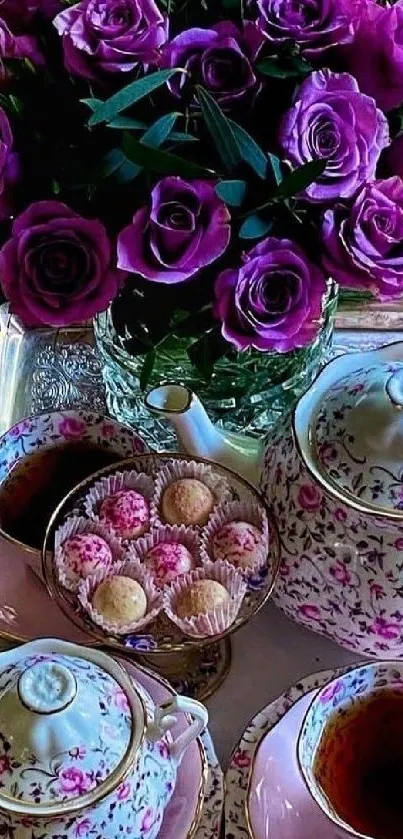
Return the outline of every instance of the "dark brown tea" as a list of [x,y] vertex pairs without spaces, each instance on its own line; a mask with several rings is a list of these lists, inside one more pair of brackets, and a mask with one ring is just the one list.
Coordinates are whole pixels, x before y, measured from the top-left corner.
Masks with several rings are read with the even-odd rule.
[[375,839],[403,839],[403,692],[383,689],[366,698],[360,699],[342,716],[334,715],[321,738],[314,766],[314,773],[317,781],[337,813],[351,828]]
[[51,514],[64,497],[76,484],[98,470],[122,459],[116,452],[82,441],[76,442],[72,441],[28,455],[17,462],[10,474],[0,488],[0,526],[9,535],[25,544],[38,549],[42,547],[45,533]]

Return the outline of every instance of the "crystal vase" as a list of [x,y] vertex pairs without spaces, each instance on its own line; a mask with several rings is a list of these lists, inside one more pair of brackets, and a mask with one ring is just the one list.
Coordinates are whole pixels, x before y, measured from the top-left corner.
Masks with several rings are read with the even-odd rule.
[[[159,353],[148,384],[149,388],[168,381],[184,384],[199,395],[213,421],[232,431],[261,437],[285,411],[289,410],[305,389],[310,385],[327,353],[331,341],[338,296],[337,286],[332,284],[324,301],[320,329],[314,342],[308,347],[287,353],[265,353],[249,350],[221,358],[216,364],[210,381],[206,382],[191,363],[186,352],[187,343],[176,338]],[[144,405],[144,395],[140,386],[140,375],[145,356],[129,355],[114,327],[110,309],[95,318],[94,329],[97,349],[100,356],[106,389],[108,409],[111,415],[123,423],[141,429],[141,435],[151,448],[168,451],[175,449],[175,439],[170,425],[149,414]]]

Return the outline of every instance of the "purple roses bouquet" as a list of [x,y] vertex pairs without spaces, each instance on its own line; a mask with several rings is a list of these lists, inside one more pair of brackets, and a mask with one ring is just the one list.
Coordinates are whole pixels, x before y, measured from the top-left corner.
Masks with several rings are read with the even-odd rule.
[[2,0],[0,14],[0,283],[11,310],[28,326],[61,325],[91,317],[108,308],[122,349],[144,360],[141,382],[145,388],[159,355],[185,350],[192,367],[208,381],[221,358],[253,359],[268,355],[303,351],[312,344],[320,329],[329,281],[387,300],[403,296],[403,162],[403,0],[393,3],[370,0],[204,0]]

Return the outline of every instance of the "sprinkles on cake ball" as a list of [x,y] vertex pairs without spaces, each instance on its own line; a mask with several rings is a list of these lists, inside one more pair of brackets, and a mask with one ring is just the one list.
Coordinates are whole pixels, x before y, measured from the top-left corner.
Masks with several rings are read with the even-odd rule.
[[128,551],[128,556],[143,565],[150,573],[156,585],[160,588],[164,587],[183,574],[187,573],[200,564],[199,547],[199,538],[194,529],[183,526],[172,526],[166,525],[154,529],[148,534],[131,545]]
[[55,563],[58,579],[62,586],[71,591],[77,591],[81,580],[98,573],[107,571],[122,559],[123,554],[121,542],[104,527],[101,523],[80,517],[73,517],[65,522],[57,531],[55,535]]
[[149,529],[150,523],[150,510],[148,501],[138,492],[130,490],[122,490],[104,499],[101,504],[99,510],[99,520],[107,527],[111,529],[120,537],[125,540],[135,538],[141,536]]
[[267,563],[269,532],[267,516],[262,506],[255,503],[233,501],[235,502],[225,503],[216,508],[201,536],[201,557],[203,562],[217,561],[226,562],[237,568],[246,575],[254,574]]
[[89,491],[85,501],[85,508],[86,514],[98,520],[107,528],[117,536],[125,541],[135,539],[147,532],[150,527],[150,504],[154,489],[154,483],[148,475],[132,470],[124,473],[118,472],[113,475],[99,479]]

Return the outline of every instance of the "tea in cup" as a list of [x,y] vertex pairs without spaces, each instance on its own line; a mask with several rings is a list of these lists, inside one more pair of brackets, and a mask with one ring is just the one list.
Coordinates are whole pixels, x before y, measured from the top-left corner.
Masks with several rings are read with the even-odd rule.
[[46,413],[21,420],[0,437],[0,545],[3,538],[21,549],[34,572],[41,574],[40,552],[49,520],[55,508],[75,485],[98,470],[136,454],[142,454],[147,448],[136,432],[110,418],[88,410],[71,409]]
[[311,794],[324,812],[336,825],[354,836],[369,839],[403,839],[402,797],[403,793],[403,662],[381,662],[361,665],[336,678],[316,693],[305,716],[297,746],[297,753],[300,770]]

